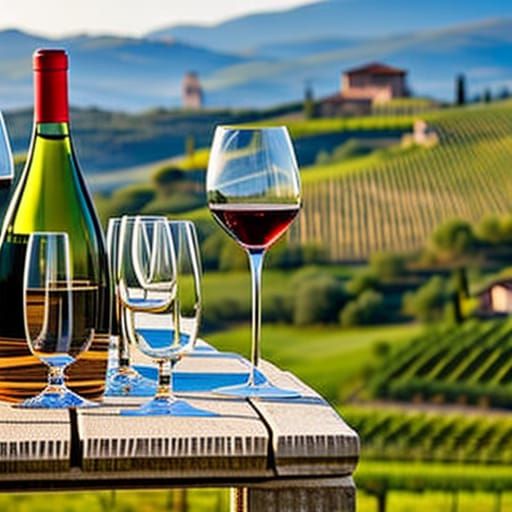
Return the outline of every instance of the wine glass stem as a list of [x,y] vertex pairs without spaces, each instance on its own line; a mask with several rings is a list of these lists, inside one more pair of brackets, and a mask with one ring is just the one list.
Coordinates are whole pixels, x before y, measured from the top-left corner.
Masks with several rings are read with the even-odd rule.
[[64,375],[65,366],[50,366],[48,373],[48,382],[47,391],[52,392],[57,392],[55,393],[61,392],[65,385],[65,373]]
[[120,370],[125,370],[129,369],[131,361],[130,360],[130,352],[128,340],[128,329],[127,322],[129,321],[127,317],[130,313],[124,309],[120,303],[118,306],[119,310],[119,315],[121,327],[120,332],[118,343],[118,361]]
[[252,366],[249,381],[249,385],[255,385],[256,369],[259,363],[260,357],[261,320],[261,291],[262,271],[264,256],[264,250],[259,251],[248,251],[251,272],[252,290],[252,339],[251,358]]
[[159,359],[158,362],[159,368],[158,387],[155,399],[174,399],[172,388],[172,372],[177,361],[173,359]]

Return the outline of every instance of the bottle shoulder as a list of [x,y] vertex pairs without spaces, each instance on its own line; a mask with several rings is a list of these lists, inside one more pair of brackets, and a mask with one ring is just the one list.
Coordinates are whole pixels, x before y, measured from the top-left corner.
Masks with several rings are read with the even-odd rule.
[[36,136],[29,159],[20,179],[5,220],[7,231],[13,234],[28,234],[40,230],[60,230],[79,235],[86,231],[90,232],[88,238],[98,231],[99,224],[76,158],[73,152],[69,136],[54,138]]

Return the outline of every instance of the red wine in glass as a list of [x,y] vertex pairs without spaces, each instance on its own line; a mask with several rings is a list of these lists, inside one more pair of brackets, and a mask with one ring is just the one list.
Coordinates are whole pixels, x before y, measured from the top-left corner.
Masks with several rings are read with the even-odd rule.
[[253,313],[252,331],[251,370],[247,381],[242,384],[216,389],[217,393],[230,396],[260,398],[293,398],[300,395],[297,391],[276,386],[257,370],[260,358],[261,318],[261,281],[264,257],[267,249],[283,235],[299,212],[301,201],[300,176],[291,140],[285,127],[221,127],[216,129],[210,156],[207,175],[207,185],[208,205],[214,218],[223,228],[248,254],[251,272]]
[[268,248],[285,232],[298,213],[300,208],[298,204],[245,204],[218,204],[210,205],[210,209],[218,223],[241,245],[246,249],[261,250]]

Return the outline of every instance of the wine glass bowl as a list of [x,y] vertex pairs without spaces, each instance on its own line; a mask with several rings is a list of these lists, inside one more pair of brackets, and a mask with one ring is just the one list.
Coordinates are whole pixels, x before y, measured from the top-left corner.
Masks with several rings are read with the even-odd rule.
[[252,367],[248,381],[243,385],[217,389],[218,393],[237,396],[268,398],[287,398],[299,396],[296,392],[276,387],[268,381],[258,381],[256,371],[260,357],[261,307],[261,273],[265,252],[284,234],[299,212],[301,205],[301,192],[299,171],[290,137],[285,127],[259,128],[217,127],[209,159],[206,183],[209,208],[215,220],[248,254],[250,263],[252,280],[253,314],[252,347],[251,353]]
[[98,313],[98,284],[82,281],[74,281],[72,277],[68,236],[64,233],[35,233],[30,236],[26,253],[23,291],[25,332],[28,345],[33,355],[49,367],[48,386],[37,396],[26,400],[18,406],[29,408],[62,408],[96,406],[96,403],[87,401],[66,387],[64,372],[67,366],[73,363],[80,354],[88,349],[94,336]]
[[207,185],[208,205],[215,219],[241,246],[248,250],[263,250],[268,248],[284,233],[299,211],[301,202],[301,194],[298,168],[290,138],[286,129],[282,127],[254,129],[250,128],[242,128],[218,127],[215,133],[207,175]]

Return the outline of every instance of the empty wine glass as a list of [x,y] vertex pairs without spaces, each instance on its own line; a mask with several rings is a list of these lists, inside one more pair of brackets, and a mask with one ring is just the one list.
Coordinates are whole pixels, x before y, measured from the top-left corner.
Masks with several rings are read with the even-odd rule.
[[261,296],[261,276],[265,252],[287,229],[298,213],[301,205],[300,177],[291,140],[285,127],[257,128],[217,127],[210,156],[207,174],[207,191],[209,208],[215,219],[228,234],[248,253],[252,279],[252,343],[251,358],[252,366],[249,378],[245,384],[221,388],[215,391],[223,394],[243,397],[282,398],[298,397],[298,393],[272,385],[268,380],[258,381],[256,371],[260,358]]
[[[117,336],[118,340],[117,351],[117,365],[109,370],[107,377],[105,396],[154,396],[156,389],[156,382],[143,376],[135,369],[131,366],[131,359],[129,337],[126,331],[126,322],[125,318],[127,313],[120,300],[116,298],[111,316],[111,333]],[[109,218],[107,233],[107,246],[111,275],[115,276],[115,269],[118,256],[119,239],[119,235],[121,224],[121,218]],[[143,217],[149,219],[159,218],[157,217]],[[132,217],[132,222],[136,219]]]
[[7,206],[14,174],[14,163],[6,127],[1,111],[0,114],[0,221]]
[[[159,368],[158,389],[153,399],[136,409],[121,410],[121,415],[136,416],[166,415],[177,416],[215,416],[216,414],[194,407],[184,400],[179,400],[172,394],[172,370],[183,351],[179,329],[178,310],[176,306],[177,290],[177,263],[174,243],[169,223],[164,219],[147,220],[140,217],[133,221],[123,216],[120,229],[117,274],[119,295],[121,302],[128,312],[127,319],[127,332],[135,341],[143,353],[156,361]],[[174,315],[173,332],[167,336],[154,338],[144,336],[144,332],[138,330],[136,315],[151,315],[155,319],[162,315],[167,319],[169,314]]]
[[76,360],[80,353],[87,350],[93,338],[98,311],[98,287],[97,283],[73,282],[71,273],[69,243],[67,234],[41,232],[30,235],[27,248],[24,272],[24,315],[26,339],[32,354],[48,366],[48,386],[37,396],[26,400],[18,406],[26,408],[54,408],[87,407],[99,405],[82,398],[65,386],[65,369]]
[[179,332],[180,353],[189,354],[194,351],[200,323],[202,303],[201,282],[201,264],[198,240],[194,224],[189,221],[168,221],[175,251],[177,271],[176,276],[176,295],[172,309],[166,316],[160,315],[160,321],[156,322],[153,315],[135,314],[135,322],[137,333],[146,340],[151,340],[151,345],[167,344],[170,336],[174,346],[176,333]]

